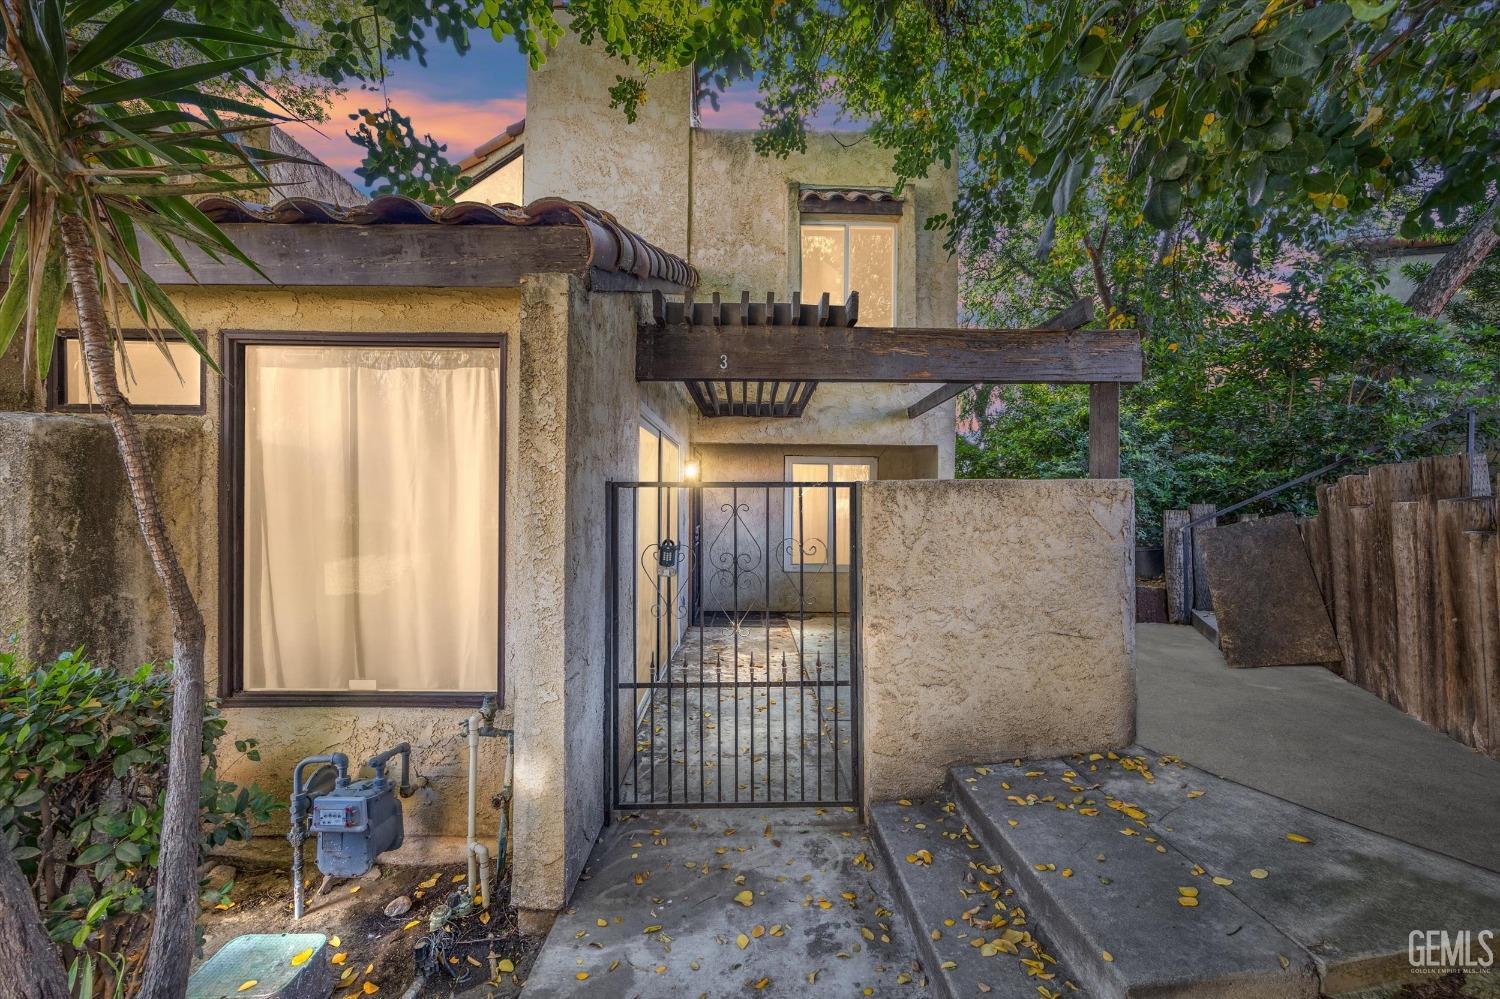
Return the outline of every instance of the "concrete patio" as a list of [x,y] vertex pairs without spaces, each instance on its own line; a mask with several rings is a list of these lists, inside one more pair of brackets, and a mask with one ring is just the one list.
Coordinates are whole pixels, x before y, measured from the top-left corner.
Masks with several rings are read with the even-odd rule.
[[1137,629],[1138,743],[1155,753],[1177,755],[1196,767],[1343,821],[1500,873],[1500,764],[1438,733],[1320,666],[1228,669],[1219,650],[1192,628],[1144,623]]

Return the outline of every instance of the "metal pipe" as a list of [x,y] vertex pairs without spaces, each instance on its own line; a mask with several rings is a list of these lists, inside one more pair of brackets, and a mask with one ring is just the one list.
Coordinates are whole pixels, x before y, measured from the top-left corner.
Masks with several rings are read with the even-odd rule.
[[476,826],[478,750],[479,729],[482,718],[478,712],[469,716],[465,723],[467,731],[468,753],[468,805],[466,851],[468,886],[471,898],[475,895],[476,883],[478,879],[477,863],[474,848],[477,844],[475,836]]
[[304,773],[307,767],[332,765],[336,771],[335,787],[348,786],[348,757],[342,753],[306,757],[294,766],[289,814],[288,840],[292,848],[292,860],[291,869],[293,888],[294,920],[300,920],[304,913],[304,892],[302,875],[303,861],[303,844],[307,837],[307,811],[311,802],[311,795],[305,790]]
[[377,778],[385,779],[384,768],[391,758],[397,755],[401,755],[401,774],[398,792],[404,797],[409,797],[413,791],[410,779],[410,761],[411,749],[409,743],[401,742],[389,749],[367,760],[365,764],[373,770]]

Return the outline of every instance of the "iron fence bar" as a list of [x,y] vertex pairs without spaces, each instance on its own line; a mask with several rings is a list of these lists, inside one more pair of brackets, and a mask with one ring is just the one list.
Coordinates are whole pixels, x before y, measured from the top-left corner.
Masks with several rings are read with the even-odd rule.
[[[696,613],[698,636],[698,727],[699,753],[698,761],[700,802],[704,800],[706,794],[705,787],[704,691],[704,626],[700,604]],[[702,558],[702,545],[701,530],[697,522],[701,516],[701,504],[696,491],[692,491],[693,529],[693,559],[695,600],[701,601]]]
[[[837,506],[839,492],[837,486],[830,489],[830,556],[832,568],[831,582],[832,600],[832,639],[834,680],[836,684],[839,676],[838,641],[838,526]],[[838,739],[838,698],[835,690],[833,716],[833,797],[839,797],[839,769],[840,753]]]
[[[732,560],[731,567],[732,593],[732,668],[737,681],[739,677],[739,631],[738,622],[734,620],[739,612],[739,541],[738,532],[739,520],[738,487],[733,487],[731,494]],[[734,749],[734,801],[739,802],[739,758],[740,732],[739,687],[737,682],[734,688],[735,742]]]
[[[657,579],[656,596],[659,604],[665,595],[665,610],[667,621],[667,650],[664,662],[657,662],[654,667],[663,671],[667,681],[666,714],[667,786],[669,802],[675,798],[675,786],[673,776],[673,726],[672,669],[670,649],[671,639],[671,576],[661,572],[662,544],[664,525],[670,518],[670,487],[662,487],[657,489]],[[662,607],[658,606],[656,615],[656,644],[653,650],[653,660],[663,655],[662,630]]]
[[[792,540],[797,554],[798,573],[799,635],[796,660],[799,672],[799,680],[804,680],[807,675],[804,662],[805,642],[805,501],[803,488],[796,488],[796,508],[797,530]],[[806,707],[806,690],[802,689],[799,698],[799,743],[798,750],[799,772],[799,797],[806,797],[807,784],[805,775],[806,755],[805,711]]]
[[[849,679],[834,680],[830,679],[821,681],[813,679],[796,681],[789,681],[787,685],[793,687],[811,688],[821,686],[826,688],[847,687],[850,683]],[[736,686],[747,687],[757,685],[752,681],[747,680],[737,681],[704,681],[705,688],[728,688]],[[661,689],[667,685],[663,682],[647,682],[625,683],[619,685],[622,689],[633,687],[641,689]]]
[[860,810],[860,820],[865,820],[862,796],[862,751],[863,741],[860,710],[862,675],[859,659],[861,645],[859,621],[861,576],[860,549],[861,530],[860,513],[862,486],[854,484],[850,492],[850,623],[849,652],[851,660],[850,679],[851,775],[852,779],[851,796]]
[[[632,487],[630,567],[631,587],[631,617],[632,655],[629,667],[633,678],[637,675],[639,665],[638,636],[639,626],[639,570],[634,554],[638,548],[639,522],[639,490]],[[639,697],[633,693],[631,721],[632,767],[632,798],[639,804],[641,779],[639,764],[640,743],[638,730],[641,716]]]
[[609,615],[606,632],[609,645],[606,651],[606,709],[603,723],[606,755],[605,822],[608,823],[612,809],[619,806],[618,738],[614,730],[619,709],[618,668],[618,565],[615,557],[618,549],[618,487],[611,482],[607,487],[607,551],[611,554],[607,560],[606,587]]
[[[764,662],[766,695],[765,743],[766,747],[766,785],[765,794],[767,801],[772,799],[772,753],[773,737],[771,727],[771,675],[773,666],[770,623],[771,591],[770,581],[771,577],[771,495],[768,489],[763,495],[764,525],[764,536],[765,542],[762,546],[764,565],[764,599],[762,620],[765,639],[765,658]],[[783,745],[783,759],[786,753]]]

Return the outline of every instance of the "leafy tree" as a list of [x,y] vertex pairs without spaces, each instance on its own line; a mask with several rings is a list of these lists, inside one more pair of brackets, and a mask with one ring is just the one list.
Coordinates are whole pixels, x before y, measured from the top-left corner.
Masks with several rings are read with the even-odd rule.
[[[215,20],[196,21],[176,0],[143,0],[114,8],[94,0],[0,0],[6,60],[0,66],[0,154],[4,159],[0,243],[10,255],[9,287],[0,302],[0,351],[13,345],[18,329],[39,376],[45,376],[53,356],[56,327],[65,290],[70,293],[91,388],[114,433],[143,540],[165,593],[172,626],[174,703],[156,892],[158,908],[139,994],[156,999],[182,995],[190,965],[197,895],[198,817],[204,706],[204,627],[202,617],[164,522],[140,431],[119,384],[116,368],[117,325],[127,315],[154,331],[168,329],[208,357],[192,328],[141,265],[140,239],[149,237],[182,264],[181,245],[255,266],[188,199],[199,194],[264,188],[262,166],[282,158],[239,140],[241,134],[278,117],[253,101],[265,93],[252,74],[272,58],[274,33],[252,32]],[[16,971],[23,995],[59,996],[56,964],[34,960]],[[169,40],[196,51],[197,59],[170,67],[151,48]],[[238,97],[211,92],[227,78],[239,86]],[[0,869],[13,864],[0,848]]]
[[[1493,328],[1468,330],[1419,316],[1384,293],[1384,278],[1352,259],[1289,272],[1280,295],[1246,295],[1240,275],[1196,284],[1185,304],[1145,299],[1156,316],[1145,342],[1147,380],[1124,393],[1122,404],[1122,472],[1137,482],[1139,537],[1143,543],[1159,539],[1160,511],[1194,502],[1234,503],[1346,455],[1360,461],[1401,459],[1451,448],[1463,425],[1455,422],[1448,432],[1412,437],[1421,426],[1467,406],[1491,409],[1500,401],[1500,343]],[[959,474],[966,476],[1074,476],[1087,469],[1087,397],[1080,387],[1029,386],[999,390],[959,444]],[[1273,499],[1267,508],[1307,513],[1312,503],[1312,486]],[[1498,429],[1492,416],[1486,433]]]

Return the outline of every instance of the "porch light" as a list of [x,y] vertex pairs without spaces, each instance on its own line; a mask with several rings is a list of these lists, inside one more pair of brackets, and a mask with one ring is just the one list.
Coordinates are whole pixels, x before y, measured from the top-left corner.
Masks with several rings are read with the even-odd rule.
[[684,479],[689,481],[698,479],[700,472],[700,467],[699,462],[695,461],[689,461],[684,465],[683,472]]

